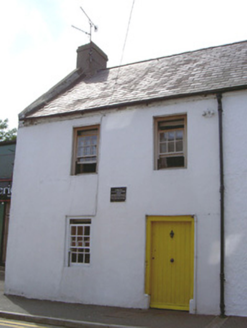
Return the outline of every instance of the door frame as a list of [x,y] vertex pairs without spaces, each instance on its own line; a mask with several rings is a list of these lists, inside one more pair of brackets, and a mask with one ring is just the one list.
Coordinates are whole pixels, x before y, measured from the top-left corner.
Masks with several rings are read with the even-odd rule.
[[[193,295],[189,305],[189,313],[196,313],[195,295],[196,281],[196,240],[195,236],[196,224],[196,217],[193,215],[176,215],[172,216],[158,215],[146,215],[146,242],[145,275],[145,294],[151,295],[151,248],[152,242],[151,237],[152,229],[151,231],[152,222],[191,222],[192,236],[193,236],[191,246],[191,251],[193,255],[192,257],[193,259],[191,266],[191,270],[193,273],[193,281],[191,285],[191,295]],[[171,309],[176,310],[176,306]],[[179,310],[178,306],[177,310]]]

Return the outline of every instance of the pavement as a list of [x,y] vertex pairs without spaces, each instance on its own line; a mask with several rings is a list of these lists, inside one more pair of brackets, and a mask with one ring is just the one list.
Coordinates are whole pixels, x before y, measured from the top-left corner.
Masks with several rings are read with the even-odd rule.
[[223,318],[211,315],[205,315],[189,314],[188,312],[153,309],[141,310],[143,309],[129,309],[116,307],[112,307],[56,302],[41,300],[28,299],[23,297],[4,295],[4,268],[0,266],[0,317],[9,319],[22,320],[42,324],[75,328],[138,328],[142,327],[149,328],[238,328],[247,328],[247,317],[242,317],[230,316]]

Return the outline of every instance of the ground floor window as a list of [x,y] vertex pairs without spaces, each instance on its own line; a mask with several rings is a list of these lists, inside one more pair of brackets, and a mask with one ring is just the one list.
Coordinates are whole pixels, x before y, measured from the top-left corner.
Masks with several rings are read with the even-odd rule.
[[91,239],[91,219],[74,218],[70,218],[68,224],[68,266],[79,264],[90,264]]

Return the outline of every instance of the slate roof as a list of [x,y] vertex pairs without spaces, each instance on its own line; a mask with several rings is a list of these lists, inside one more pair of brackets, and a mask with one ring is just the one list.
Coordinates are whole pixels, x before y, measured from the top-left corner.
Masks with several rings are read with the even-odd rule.
[[227,91],[236,89],[247,88],[247,41],[209,48],[145,61],[102,70],[93,76],[80,79],[64,92],[45,105],[38,106],[38,109],[30,112],[27,107],[25,111],[25,117],[31,118],[72,113],[79,111],[96,110],[141,102],[157,100],[223,91]]

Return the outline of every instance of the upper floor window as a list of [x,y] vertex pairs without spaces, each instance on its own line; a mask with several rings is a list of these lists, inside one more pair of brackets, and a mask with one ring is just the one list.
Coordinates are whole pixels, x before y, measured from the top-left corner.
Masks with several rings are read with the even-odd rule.
[[155,122],[156,129],[155,132],[155,168],[158,169],[173,168],[186,167],[186,116],[173,116],[175,117],[158,118]]
[[98,172],[97,171],[98,148],[99,136],[99,126],[92,126],[94,127],[81,128],[75,129],[74,134],[75,132],[74,139],[74,146],[73,167],[73,174],[92,173]]

